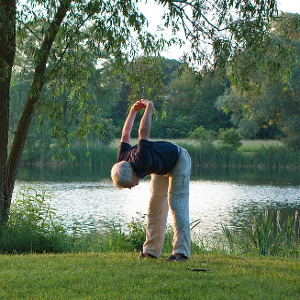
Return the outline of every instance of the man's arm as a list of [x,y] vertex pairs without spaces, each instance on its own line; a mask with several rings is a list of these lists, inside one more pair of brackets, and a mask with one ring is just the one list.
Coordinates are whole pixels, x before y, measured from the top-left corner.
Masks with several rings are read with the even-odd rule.
[[141,102],[145,105],[146,109],[140,122],[139,131],[139,139],[149,140],[150,137],[151,125],[152,118],[153,104],[151,101],[142,99]]
[[125,142],[129,144],[130,143],[130,139],[131,131],[133,126],[137,111],[142,110],[145,106],[146,105],[142,103],[142,100],[138,100],[131,108],[129,113],[125,121],[122,132],[121,138],[121,142]]

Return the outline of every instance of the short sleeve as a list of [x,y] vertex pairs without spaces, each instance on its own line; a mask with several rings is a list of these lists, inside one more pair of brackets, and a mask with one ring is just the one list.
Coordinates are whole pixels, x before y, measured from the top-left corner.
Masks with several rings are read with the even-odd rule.
[[131,148],[130,144],[129,144],[125,142],[121,142],[119,146],[119,148],[117,156],[117,161],[119,162],[123,160],[124,160],[124,155],[127,151],[131,149]]

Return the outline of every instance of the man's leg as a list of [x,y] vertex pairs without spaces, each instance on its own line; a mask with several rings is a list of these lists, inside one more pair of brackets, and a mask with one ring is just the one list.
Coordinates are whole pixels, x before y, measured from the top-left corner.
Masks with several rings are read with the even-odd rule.
[[191,166],[191,160],[189,155],[186,150],[181,148],[181,153],[179,159],[177,163],[173,169],[169,174],[170,178],[169,193],[169,204],[172,214],[174,229],[173,250],[173,254],[182,254],[188,258],[190,254],[190,234],[189,211],[189,189]]
[[157,257],[160,256],[164,238],[166,227],[168,212],[168,199],[167,201],[168,190],[169,178],[164,176],[152,174],[151,177],[150,190],[151,188],[151,194],[149,202],[147,221],[146,234],[146,240],[143,247],[143,252],[148,253]]

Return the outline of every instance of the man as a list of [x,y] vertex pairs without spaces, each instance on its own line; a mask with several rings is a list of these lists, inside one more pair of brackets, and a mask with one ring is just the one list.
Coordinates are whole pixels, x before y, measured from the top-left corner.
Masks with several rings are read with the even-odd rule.
[[[147,175],[151,174],[151,193],[147,217],[146,238],[140,258],[150,257],[151,258],[156,258],[160,256],[166,228],[167,218],[169,207],[172,213],[174,233],[173,246],[173,254],[167,259],[171,261],[184,261],[188,259],[190,252],[189,197],[189,186],[191,166],[191,160],[188,152],[184,149],[172,143],[161,141],[157,142],[149,141],[153,108],[153,104],[150,100],[140,99],[131,108],[123,127],[121,140],[117,160],[119,162],[112,167],[111,174],[113,181],[117,188],[131,188],[139,184],[139,180]],[[130,147],[130,137],[137,111],[145,109],[139,127],[139,138],[138,145]]]

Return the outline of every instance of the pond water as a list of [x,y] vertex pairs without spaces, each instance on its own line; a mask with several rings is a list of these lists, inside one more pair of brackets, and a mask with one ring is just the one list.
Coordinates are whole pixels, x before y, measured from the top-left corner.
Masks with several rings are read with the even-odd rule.
[[[201,218],[201,222],[196,229],[201,235],[205,236],[221,232],[221,223],[232,228],[250,220],[263,208],[267,207],[271,212],[280,209],[283,219],[288,215],[294,214],[296,210],[300,211],[300,177],[298,173],[281,173],[277,172],[269,173],[258,170],[254,171],[237,170],[233,171],[225,170],[212,171],[194,170],[190,186],[190,222]],[[147,213],[148,199],[150,194],[149,187],[149,179],[144,180],[131,190],[126,189],[120,190],[115,188],[107,172],[100,169],[96,170],[81,168],[71,168],[60,170],[21,168],[18,174],[18,179],[15,191],[24,182],[31,185],[36,181],[42,186],[52,191],[53,196],[49,204],[57,210],[57,214],[61,216],[65,225],[70,229],[76,221],[83,226],[85,230],[106,228],[114,223],[122,225],[124,229],[131,220]],[[172,224],[170,216],[167,223]]]

